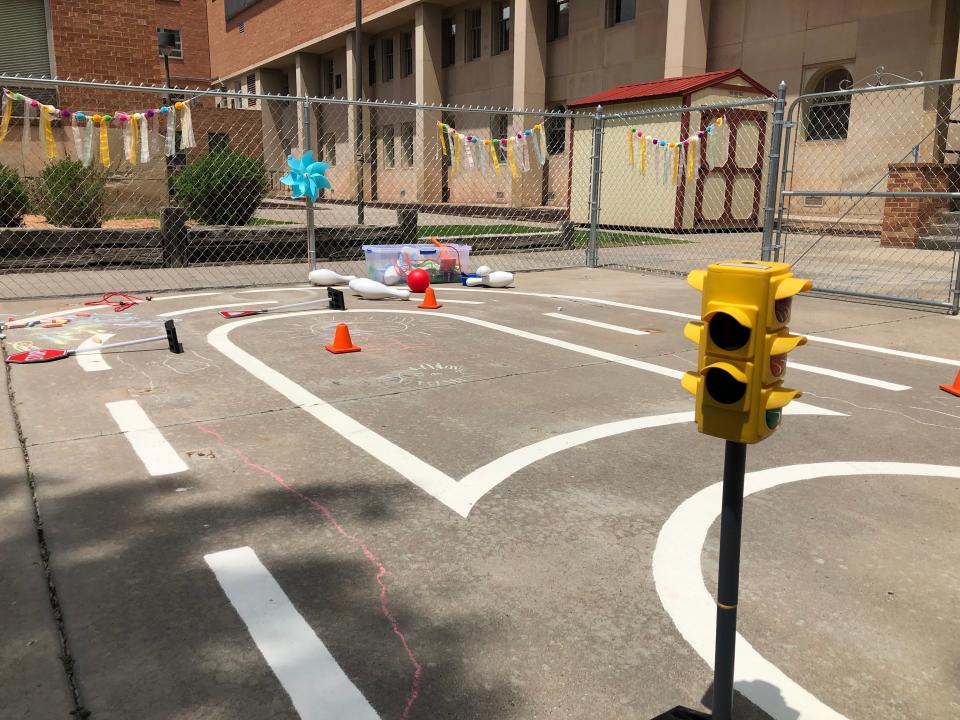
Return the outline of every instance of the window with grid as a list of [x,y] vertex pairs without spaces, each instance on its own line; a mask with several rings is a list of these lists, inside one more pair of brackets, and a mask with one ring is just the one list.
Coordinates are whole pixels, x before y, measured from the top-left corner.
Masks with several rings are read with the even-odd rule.
[[383,145],[385,164],[387,168],[394,168],[396,163],[395,142],[395,134],[393,126],[386,126],[379,129],[383,140]]
[[454,18],[444,18],[442,21],[442,67],[447,67],[455,64],[456,44],[456,24]]
[[636,12],[636,0],[607,0],[607,25],[612,26],[620,23],[634,20]]
[[477,59],[481,56],[481,43],[482,13],[481,8],[466,10],[466,23],[465,61],[468,62]]
[[567,36],[569,27],[569,0],[548,0],[548,31],[547,40],[552,41]]
[[407,77],[413,73],[413,36],[412,32],[406,32],[401,34],[400,40],[401,60],[401,77]]
[[[810,99],[807,109],[805,123],[805,140],[839,140],[847,138],[850,113],[851,99],[849,95],[842,95],[828,96]],[[836,92],[848,87],[852,80],[851,74],[844,67],[827,71],[812,87],[810,93],[825,93]]]
[[494,2],[492,7],[493,29],[493,55],[508,51],[510,47],[511,13],[510,2]]
[[[245,80],[246,90],[247,94],[255,94],[257,91],[256,77],[255,72],[247,75]],[[257,103],[257,98],[248,98],[247,103],[248,107],[256,107]],[[242,98],[240,102],[242,103]]]
[[326,96],[331,96],[334,91],[334,64],[332,59],[323,59],[323,94]]
[[403,123],[401,126],[401,145],[402,161],[405,166],[412,167],[414,163],[414,127],[413,123]]
[[507,155],[506,148],[498,142],[501,138],[506,138],[509,132],[509,119],[507,115],[503,114],[496,114],[491,117],[490,132],[491,130],[491,139],[495,144],[496,153],[500,162],[505,161]]
[[544,127],[545,139],[548,155],[559,155],[565,153],[566,129],[566,119],[562,117],[548,116],[544,122]]
[[394,77],[393,56],[393,38],[386,38],[381,41],[382,54],[382,80],[385,82],[391,81]]
[[377,72],[376,61],[376,41],[372,40],[368,48],[368,84],[372,86],[376,83]]
[[168,56],[172,59],[183,59],[181,32],[179,29],[157,28],[158,42],[158,53],[162,55],[159,49],[159,39],[164,36],[172,40],[173,49]]

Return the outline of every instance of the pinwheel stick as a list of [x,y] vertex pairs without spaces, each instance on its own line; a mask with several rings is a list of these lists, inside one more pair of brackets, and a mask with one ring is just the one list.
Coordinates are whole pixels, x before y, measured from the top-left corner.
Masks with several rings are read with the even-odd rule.
[[304,198],[306,205],[309,262],[311,271],[316,268],[316,253],[313,222],[313,204],[316,200],[321,188],[332,189],[332,185],[325,175],[326,170],[331,166],[327,163],[314,161],[312,150],[307,150],[300,158],[296,158],[292,155],[288,156],[287,161],[290,171],[280,179],[282,183],[291,187],[291,195],[292,199]]

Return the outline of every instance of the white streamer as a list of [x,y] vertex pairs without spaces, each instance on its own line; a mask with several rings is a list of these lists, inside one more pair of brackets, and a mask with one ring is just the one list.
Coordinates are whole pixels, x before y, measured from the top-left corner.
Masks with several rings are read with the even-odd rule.
[[29,157],[29,144],[31,141],[31,116],[32,112],[31,99],[24,96],[23,105],[23,123],[21,137],[23,158]]
[[517,138],[515,145],[515,153],[518,166],[522,172],[527,172],[529,169],[529,162],[527,150],[527,136],[521,133]]
[[141,164],[149,162],[150,158],[150,152],[147,120],[144,114],[138,113],[135,117],[135,122],[138,122],[139,138],[140,143],[139,154],[139,161]]
[[160,114],[158,110],[154,110],[151,124],[149,145],[150,143],[150,152],[157,153],[161,152],[162,146],[160,140]]
[[135,163],[134,152],[132,145],[132,124],[133,120],[132,117],[130,119],[122,123],[123,141],[123,147],[124,157],[128,163],[133,164]]
[[80,128],[74,119],[70,126],[75,155],[76,160],[80,160],[84,157],[83,152],[83,141]]
[[181,112],[181,136],[180,149],[183,150],[196,147],[196,142],[192,122],[192,116],[189,101],[185,101],[182,105]]
[[83,141],[83,165],[90,168],[93,158],[93,147],[95,135],[95,122],[88,115],[86,123]]
[[165,142],[165,156],[170,157],[176,156],[176,115],[174,107],[170,105],[166,114],[166,122],[165,129],[166,133]]

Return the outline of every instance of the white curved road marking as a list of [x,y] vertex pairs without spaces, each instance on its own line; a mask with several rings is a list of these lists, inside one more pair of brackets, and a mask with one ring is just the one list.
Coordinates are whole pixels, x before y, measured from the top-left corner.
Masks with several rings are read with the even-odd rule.
[[164,313],[158,314],[158,317],[172,317],[199,312],[217,310],[233,307],[237,307],[241,306],[246,307],[255,305],[276,304],[276,300],[269,300],[267,301],[256,301],[205,306],[185,309]]
[[[638,429],[692,421],[693,412],[668,414],[613,422],[559,435],[514,451],[472,472],[459,482],[447,474],[350,417],[233,343],[228,336],[236,328],[252,323],[315,314],[339,313],[344,311],[315,310],[306,312],[256,316],[221,325],[208,334],[207,342],[231,360],[327,426],[465,518],[481,497],[523,467],[562,450],[600,438]],[[427,313],[418,310],[366,309],[345,312],[430,315],[465,322],[674,378],[680,377],[681,372],[582,346],[469,317],[449,314]],[[839,416],[844,414],[798,402],[787,406],[787,413]]]
[[[669,517],[658,536],[653,558],[653,570],[656,587],[664,607],[683,637],[708,664],[713,667],[716,604],[705,587],[701,570],[701,557],[706,537],[721,508],[722,483],[715,483],[684,501]],[[847,720],[843,717],[793,681],[756,651],[739,633],[736,642],[735,688],[776,720]],[[745,477],[744,497],[788,483],[816,478],[867,475],[897,475],[960,478],[960,467],[914,463],[874,462],[826,462],[787,466],[748,473]],[[779,688],[780,696],[776,698],[758,689],[757,679]]]
[[96,348],[105,343],[111,338],[114,337],[114,333],[100,333],[92,336],[83,341],[77,348],[79,352],[75,356],[79,366],[85,371],[90,372],[111,370],[111,367]]
[[626,334],[637,335],[646,335],[651,334],[647,331],[622,326],[564,314],[553,312],[544,313],[545,316],[577,323],[593,326]]
[[[447,290],[465,292],[485,292],[548,298],[574,300],[597,304],[623,308],[687,319],[699,320],[700,316],[681,312],[590,297],[561,294],[528,292],[511,290],[480,288],[447,288]],[[960,366],[960,360],[946,358],[836,339],[813,334],[806,334],[807,340],[868,351],[883,354],[955,366]],[[801,335],[803,331],[797,330]]]
[[106,406],[122,433],[127,439],[151,476],[162,476],[185,471],[189,469],[160,431],[148,417],[136,400],[106,402]]
[[301,720],[380,720],[378,715],[340,667],[327,648],[289,599],[277,582],[249,546],[204,555],[204,559],[214,573],[224,592],[246,626],[257,647],[288,694]]

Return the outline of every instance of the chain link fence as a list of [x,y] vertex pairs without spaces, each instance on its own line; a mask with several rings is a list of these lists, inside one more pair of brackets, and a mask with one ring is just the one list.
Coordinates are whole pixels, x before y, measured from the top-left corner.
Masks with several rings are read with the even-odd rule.
[[[879,85],[799,97],[784,116],[785,88],[774,98],[746,89],[709,90],[691,98],[635,104],[617,112],[554,112],[436,106],[34,79],[0,76],[5,92],[0,136],[0,297],[9,298],[174,290],[303,282],[310,266],[389,281],[386,268],[410,261],[399,249],[417,244],[426,250],[416,261],[433,264],[432,242],[459,246],[455,267],[433,268],[455,278],[481,264],[510,271],[590,266],[618,267],[678,275],[727,257],[790,261],[821,290],[958,308],[959,143],[954,81]],[[289,157],[309,150],[327,164],[331,185],[312,203],[292,199],[283,178]]]
[[776,258],[793,264],[797,273],[812,278],[819,290],[883,300],[900,301],[946,307],[956,314],[960,297],[957,268],[960,260],[960,167],[957,163],[960,118],[956,80],[887,84],[881,69],[874,80],[862,87],[800,96],[788,109],[785,136],[785,151],[777,227]]

